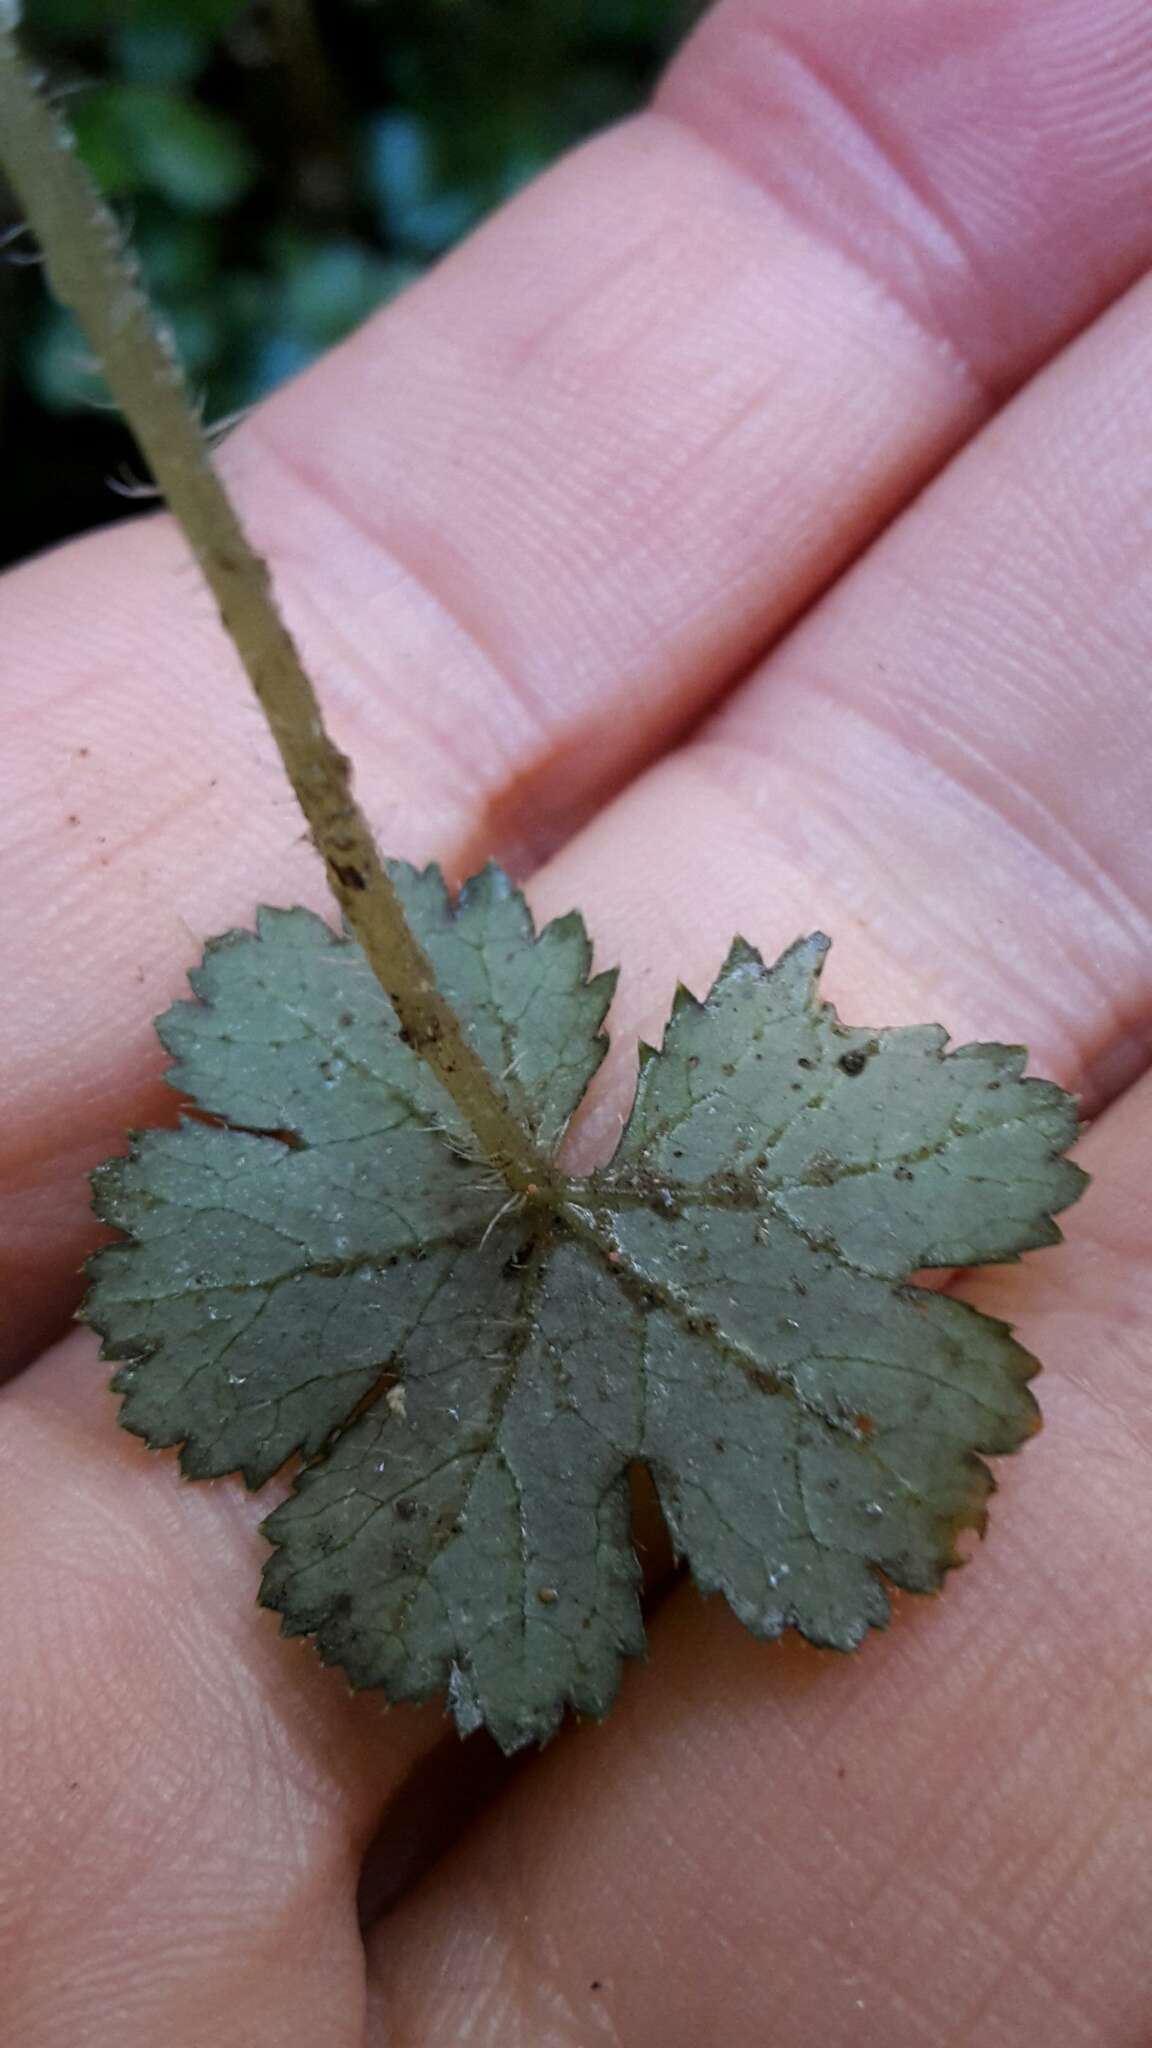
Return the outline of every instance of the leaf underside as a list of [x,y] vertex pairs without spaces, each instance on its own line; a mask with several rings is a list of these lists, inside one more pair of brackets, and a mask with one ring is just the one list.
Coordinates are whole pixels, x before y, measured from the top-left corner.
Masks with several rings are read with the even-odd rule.
[[[1077,1198],[1085,1176],[1061,1155],[1077,1132],[1075,1104],[1053,1084],[1023,1077],[1020,1047],[947,1045],[942,1029],[848,1030],[817,994],[827,940],[808,937],[770,966],[739,940],[703,1003],[681,989],[660,1052],[643,1049],[636,1099],[614,1159],[553,1202],[508,1196],[426,1067],[399,1038],[394,1015],[357,945],[305,910],[261,911],[256,928],[211,943],[186,1001],[158,1021],[174,1084],[203,1116],[143,1136],[95,1175],[96,1209],[125,1239],[96,1255],[85,1313],[116,1361],[123,1423],[154,1447],[177,1446],[190,1478],[238,1471],[256,1488],[297,1454],[303,1461],[290,1496],[263,1525],[273,1547],[260,1598],[359,1685],[408,1701],[445,1691],[463,1733],[485,1723],[506,1750],[549,1737],[566,1707],[603,1715],[643,1632],[629,1522],[628,1468],[648,1466],[677,1551],[757,1636],[794,1626],[815,1643],[849,1650],[889,1617],[887,1582],[918,1592],[937,1588],[965,1529],[981,1529],[991,1477],[980,1455],[1012,1452],[1036,1427],[1031,1359],[1001,1323],[911,1281],[919,1269],[1005,1260],[1060,1237],[1052,1216]],[[611,976],[589,977],[590,946],[576,914],[535,933],[522,896],[492,867],[451,901],[438,871],[393,867],[407,912],[476,1048],[543,1153],[553,1154],[602,1057]]]

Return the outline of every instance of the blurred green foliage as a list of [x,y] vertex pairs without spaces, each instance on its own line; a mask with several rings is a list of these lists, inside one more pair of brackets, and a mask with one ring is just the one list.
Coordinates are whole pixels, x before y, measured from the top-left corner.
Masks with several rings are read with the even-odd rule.
[[[54,0],[25,0],[25,38],[67,109],[85,159],[128,223],[152,290],[168,317],[211,420],[245,407],[349,331],[562,149],[634,108],[672,45],[700,10],[700,0],[315,0]],[[6,467],[0,556],[9,558],[125,508],[104,482],[127,453],[120,426],[101,409],[102,387],[78,331],[48,300],[17,235],[0,270],[0,420]],[[9,202],[0,229],[19,225]]]

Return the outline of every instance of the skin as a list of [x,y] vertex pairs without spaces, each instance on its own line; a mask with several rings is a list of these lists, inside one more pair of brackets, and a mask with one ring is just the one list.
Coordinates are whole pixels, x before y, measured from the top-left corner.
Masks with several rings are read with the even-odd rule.
[[[1002,1474],[989,1542],[938,1601],[902,1600],[894,1627],[853,1659],[748,1641],[720,1604],[671,1588],[608,1724],[569,1730],[456,1832],[442,1809],[488,1769],[481,1742],[459,1754],[437,1708],[381,1715],[253,1608],[265,1508],[231,1482],[193,1487],[119,1431],[90,1336],[67,1330],[78,1260],[93,1241],[83,1176],[132,1126],[170,1113],[149,1019],[175,996],[204,936],[250,919],[257,901],[325,903],[316,862],[186,551],[163,519],[66,547],[0,585],[6,704],[0,787],[5,969],[0,988],[8,1383],[0,1399],[0,2034],[9,2048],[352,2048],[700,2048],[1136,2047],[1152,2025],[1152,1545],[1151,844],[1146,811],[1152,623],[1152,20],[1144,0],[730,0],[678,60],[652,111],[562,164],[364,333],[268,404],[227,443],[224,461],[386,847],[463,871],[491,851],[517,865],[542,916],[582,905],[604,961],[624,961],[615,1058],[575,1141],[587,1159],[609,1144],[630,1086],[629,1042],[658,1033],[676,975],[702,988],[736,929],[770,953],[815,923],[835,934],[828,990],[852,1022],[944,1019],[956,1035],[1026,1040],[1037,1068],[1084,1092],[1093,1189],[1067,1220],[1067,1246],[965,1285],[1045,1359],[1045,1434]],[[434,1849],[433,1869],[360,1936],[354,1902],[362,1858],[389,1820],[409,1865]]]

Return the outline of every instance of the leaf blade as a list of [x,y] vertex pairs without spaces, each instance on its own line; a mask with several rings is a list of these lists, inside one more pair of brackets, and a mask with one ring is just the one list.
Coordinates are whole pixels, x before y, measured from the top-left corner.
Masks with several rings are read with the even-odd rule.
[[[477,1157],[449,1102],[409,1048],[354,942],[303,912],[261,912],[256,929],[210,946],[188,1002],[160,1020],[175,1083],[211,1121],[147,1135],[97,1176],[97,1208],[126,1238],[95,1257],[87,1313],[119,1367],[123,1422],[155,1446],[177,1445],[191,1477],[238,1469],[255,1486],[297,1452],[308,1462],[265,1527],[272,1546],[261,1599],[353,1679],[404,1700],[445,1692],[462,1733],[484,1724],[508,1750],[548,1739],[566,1708],[602,1715],[643,1639],[627,1495],[629,1467],[647,1463],[674,1542],[704,1592],[718,1592],[758,1636],[796,1627],[817,1643],[850,1650],[889,1618],[889,1585],[932,1592],[956,1562],[962,1532],[983,1529],[993,1457],[1017,1448],[1036,1428],[1032,1360],[1003,1325],[912,1283],[921,1266],[1009,1257],[1060,1236],[1054,1219],[1085,1179],[1062,1155],[1076,1128],[1075,1104],[1057,1088],[1025,1077],[1019,1047],[948,1045],[942,1029],[853,1030],[818,995],[827,939],[814,934],[770,966],[739,940],[705,1000],[680,990],[662,1048],[643,1056],[635,1103],[614,1158],[602,1172],[514,1195]],[[602,1055],[611,977],[595,976],[579,917],[536,930],[520,892],[490,868],[451,900],[437,870],[393,869],[409,917],[474,1045],[545,1155],[556,1148]]]
[[[437,1323],[426,1319],[409,1349],[402,1405],[364,1415],[321,1466],[307,1470],[264,1528],[276,1551],[265,1571],[261,1600],[281,1613],[285,1632],[314,1634],[324,1659],[340,1664],[356,1686],[380,1686],[396,1701],[446,1691],[462,1734],[484,1724],[506,1750],[549,1739],[565,1706],[603,1715],[615,1694],[621,1658],[643,1646],[624,1472],[636,1440],[628,1389],[614,1363],[618,1323],[612,1283],[571,1246],[515,1264],[522,1233],[505,1229],[472,1263],[468,1304],[450,1300]],[[562,1370],[550,1331],[567,1333]],[[581,1341],[573,1341],[575,1297],[580,1296]]]
[[[744,1191],[747,1203],[787,1215],[814,1245],[826,1242],[863,1269],[897,1280],[923,1268],[988,1263],[1060,1240],[1052,1218],[1082,1193],[1086,1177],[1062,1155],[1079,1130],[1075,1102],[1050,1082],[1023,1077],[1024,1050],[1013,1046],[974,1043],[949,1051],[941,1026],[872,1030],[847,1028],[817,991],[829,943],[818,933],[790,948],[772,968],[738,941],[704,1003],[686,1002],[672,1015],[663,1050],[643,1066],[633,1110],[610,1171],[617,1182],[711,1183],[717,1199]],[[766,1125],[758,1106],[765,1098],[780,1106],[777,1118]]]

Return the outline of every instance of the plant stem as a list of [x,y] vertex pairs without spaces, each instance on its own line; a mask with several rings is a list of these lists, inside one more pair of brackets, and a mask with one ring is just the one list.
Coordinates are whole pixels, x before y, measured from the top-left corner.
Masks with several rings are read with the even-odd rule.
[[393,1006],[407,1041],[426,1060],[465,1118],[484,1153],[517,1191],[552,1179],[434,981],[433,967],[412,932],[351,787],[350,765],[326,733],[315,690],[274,602],[268,566],[249,544],[215,468],[170,338],[155,322],[135,264],[125,250],[115,219],[79,162],[71,135],[23,67],[12,33],[14,0],[0,0],[0,159],[39,242],[54,292],[84,328],[105,378],[198,560],[263,711],[333,890]]

